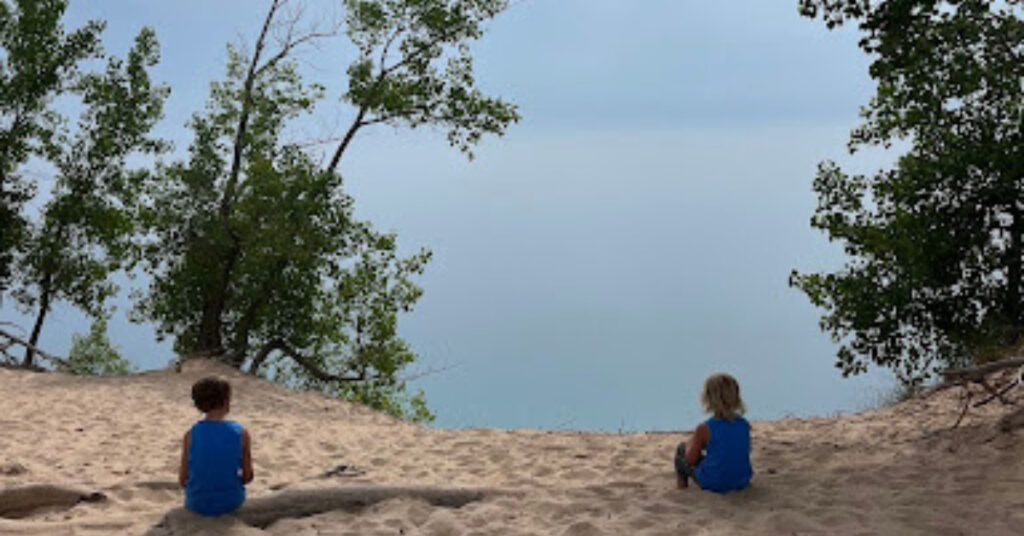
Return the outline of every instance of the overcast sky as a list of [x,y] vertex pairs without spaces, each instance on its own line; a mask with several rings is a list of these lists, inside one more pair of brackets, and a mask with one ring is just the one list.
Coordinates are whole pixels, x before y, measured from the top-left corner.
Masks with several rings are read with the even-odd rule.
[[[421,283],[427,291],[416,311],[403,320],[402,330],[422,360],[413,368],[455,366],[416,382],[438,414],[438,425],[645,430],[689,428],[698,417],[697,391],[708,373],[723,369],[739,377],[753,419],[855,410],[875,401],[890,385],[885,373],[844,380],[833,366],[835,347],[816,327],[820,313],[786,283],[790,269],[828,269],[841,265],[841,252],[807,224],[816,202],[810,188],[817,162],[830,157],[867,171],[885,163],[884,154],[849,158],[844,143],[873,87],[853,32],[827,32],[820,23],[798,17],[795,0],[701,2],[674,0],[520,0],[491,24],[474,50],[481,87],[517,103],[523,118],[504,138],[485,138],[472,163],[446,145],[443,134],[376,128],[358,138],[342,168],[360,216],[398,233],[404,248],[430,247],[436,255]],[[137,0],[73,0],[69,26],[94,17],[108,20],[107,50],[122,54],[141,25],[155,26],[164,54],[154,76],[173,87],[160,133],[183,149],[189,140],[184,121],[205,103],[209,82],[222,76],[226,42],[254,37],[267,2],[251,0],[141,2]],[[127,356],[146,368],[163,366],[171,357],[168,345],[155,344],[150,327],[128,325],[123,305],[111,323],[111,336]],[[306,71],[339,93],[352,49],[340,40],[304,57]],[[42,346],[63,353],[73,332],[85,332],[89,321],[60,308],[45,327]],[[310,135],[326,133],[345,116],[334,112],[308,125]],[[310,2],[310,13],[329,13],[331,1]],[[4,318],[15,318],[7,303]]]

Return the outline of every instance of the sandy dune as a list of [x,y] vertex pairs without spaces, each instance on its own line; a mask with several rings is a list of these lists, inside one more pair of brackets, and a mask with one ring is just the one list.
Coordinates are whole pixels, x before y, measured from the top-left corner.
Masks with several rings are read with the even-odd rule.
[[[754,423],[754,485],[744,492],[721,496],[695,490],[676,491],[671,456],[683,434],[610,434],[513,430],[434,430],[400,422],[351,404],[287,390],[206,362],[191,362],[181,372],[159,371],[126,378],[83,378],[0,369],[0,535],[274,535],[278,536],[405,535],[729,535],[733,534],[926,535],[1024,535],[1024,443],[1017,433],[997,433],[992,425],[1004,410],[994,405],[972,411],[958,430],[947,431],[958,415],[957,393],[952,391],[857,415]],[[221,519],[203,519],[178,509],[183,497],[175,482],[181,437],[197,416],[187,395],[192,381],[213,371],[229,377],[234,385],[233,417],[252,430],[256,479],[249,488],[250,510]]]

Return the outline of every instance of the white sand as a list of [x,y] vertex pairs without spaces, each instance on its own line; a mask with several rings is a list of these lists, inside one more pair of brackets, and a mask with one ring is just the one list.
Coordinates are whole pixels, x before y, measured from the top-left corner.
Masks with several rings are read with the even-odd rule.
[[[0,498],[6,490],[9,510],[23,487],[47,483],[55,488],[35,488],[44,501],[92,491],[105,493],[107,501],[55,505],[14,520],[0,517],[0,534],[79,535],[133,534],[155,536],[196,534],[304,536],[377,535],[711,535],[753,534],[906,535],[1024,535],[1024,443],[1017,433],[997,434],[992,425],[1003,410],[994,404],[971,412],[959,430],[945,431],[957,417],[957,392],[950,392],[852,416],[753,423],[755,481],[747,491],[721,496],[696,489],[676,490],[672,462],[674,447],[684,434],[610,434],[513,430],[435,430],[404,423],[347,403],[292,391],[204,362],[193,362],[180,373],[161,371],[124,378],[83,378],[0,369]],[[302,517],[285,516],[264,527],[250,526],[238,518],[203,519],[178,509],[183,497],[175,482],[182,435],[197,417],[188,392],[194,380],[213,371],[229,377],[234,388],[232,417],[248,427],[254,439],[255,482],[248,487],[253,503],[294,490],[412,486],[426,494],[466,488],[483,488],[483,499],[455,508],[432,505],[422,498],[396,497],[360,509],[338,510]],[[336,476],[322,477],[324,472],[343,464],[350,467]]]

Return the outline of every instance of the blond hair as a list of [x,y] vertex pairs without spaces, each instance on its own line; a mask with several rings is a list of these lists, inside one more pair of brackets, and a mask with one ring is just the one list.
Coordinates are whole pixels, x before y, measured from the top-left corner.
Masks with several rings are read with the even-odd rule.
[[711,375],[706,381],[701,396],[701,402],[705,410],[718,418],[732,420],[747,410],[741,398],[739,385],[736,379],[729,374],[719,373]]

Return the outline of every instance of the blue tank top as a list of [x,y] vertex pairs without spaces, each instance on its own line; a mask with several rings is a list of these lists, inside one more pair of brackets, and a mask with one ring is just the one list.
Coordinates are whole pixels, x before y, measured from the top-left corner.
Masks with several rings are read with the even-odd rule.
[[706,420],[710,433],[710,440],[706,448],[706,455],[695,470],[696,480],[702,489],[723,493],[745,488],[749,483],[753,474],[750,462],[750,425],[744,418],[738,417],[732,420],[713,418]]
[[188,470],[185,492],[185,505],[187,509],[202,515],[215,516],[231,512],[238,508],[245,501],[245,490],[241,474],[242,452],[242,426],[233,421],[216,421],[204,420],[196,423],[191,429],[187,464]]

